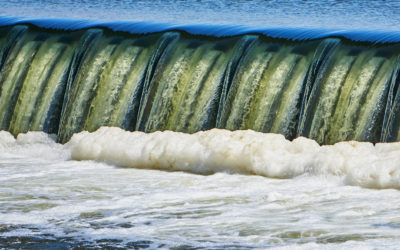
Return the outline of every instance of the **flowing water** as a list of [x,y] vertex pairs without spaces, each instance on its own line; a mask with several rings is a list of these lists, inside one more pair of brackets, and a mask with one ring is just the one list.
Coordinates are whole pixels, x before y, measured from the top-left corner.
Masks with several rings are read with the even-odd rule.
[[0,248],[69,248],[80,247],[210,249],[280,248],[284,249],[397,248],[400,243],[400,98],[400,37],[399,24],[400,2],[394,1],[194,1],[42,1],[0,1],[0,130],[0,180]]

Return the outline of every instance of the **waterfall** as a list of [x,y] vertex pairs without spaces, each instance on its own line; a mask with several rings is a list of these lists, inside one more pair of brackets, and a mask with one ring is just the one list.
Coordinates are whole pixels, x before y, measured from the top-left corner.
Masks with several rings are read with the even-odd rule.
[[93,131],[102,126],[115,126],[131,131],[138,130],[146,132],[169,130],[192,133],[217,127],[232,130],[250,129],[262,132],[280,133],[290,140],[300,136],[311,138],[322,144],[332,144],[339,141],[352,140],[376,142],[400,140],[399,67],[400,48],[398,43],[377,43],[352,41],[346,38],[332,37],[297,41],[288,39],[274,38],[258,33],[220,37],[190,34],[179,30],[133,34],[97,27],[65,31],[39,28],[26,23],[0,27],[0,129],[9,131],[14,135],[33,130],[56,134],[59,141],[66,142],[73,134],[84,130]]

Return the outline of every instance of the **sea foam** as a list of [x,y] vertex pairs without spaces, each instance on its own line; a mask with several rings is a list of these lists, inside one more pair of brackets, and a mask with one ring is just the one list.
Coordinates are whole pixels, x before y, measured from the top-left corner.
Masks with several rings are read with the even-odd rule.
[[258,175],[275,178],[291,178],[302,175],[334,175],[343,177],[344,184],[372,188],[400,188],[400,143],[385,143],[373,145],[372,143],[351,141],[321,146],[314,141],[306,138],[300,137],[292,141],[286,140],[282,135],[263,133],[247,130],[232,131],[216,129],[189,134],[169,131],[149,133],[125,131],[119,128],[103,127],[92,133],[82,132],[74,135],[66,145],[70,152],[73,160],[92,160],[104,162],[122,167],[143,168],[176,171],[183,171],[200,174],[210,174],[218,172],[223,172]]

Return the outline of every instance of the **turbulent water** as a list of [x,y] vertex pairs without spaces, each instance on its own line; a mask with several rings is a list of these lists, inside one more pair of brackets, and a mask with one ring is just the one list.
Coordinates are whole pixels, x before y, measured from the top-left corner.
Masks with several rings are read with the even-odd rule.
[[0,130],[0,149],[0,248],[67,248],[82,247],[212,249],[280,248],[284,249],[397,248],[400,243],[400,142],[381,143],[400,139],[399,41],[400,2],[396,1],[137,1],[0,1]]
[[[234,132],[216,130],[190,135],[170,132],[146,134],[139,132],[125,132],[118,128],[104,128],[91,134],[85,132],[75,135],[71,141],[64,145],[57,144],[46,134],[39,132],[18,135],[17,141],[7,132],[0,133],[1,158],[0,213],[2,245],[17,247],[25,246],[56,247],[89,246],[189,248],[261,248],[270,247],[305,248],[394,248],[399,245],[400,222],[399,212],[400,196],[399,190],[382,188],[398,188],[400,178],[398,144],[373,145],[368,143],[343,143],[333,146],[320,147],[313,141],[303,138],[291,142],[278,135],[257,133],[250,131]],[[91,159],[96,161],[75,161],[70,159]],[[176,170],[186,170],[167,172],[153,169]],[[257,173],[266,176],[280,178],[269,178],[253,175]],[[203,175],[191,174],[186,172],[207,174]]]

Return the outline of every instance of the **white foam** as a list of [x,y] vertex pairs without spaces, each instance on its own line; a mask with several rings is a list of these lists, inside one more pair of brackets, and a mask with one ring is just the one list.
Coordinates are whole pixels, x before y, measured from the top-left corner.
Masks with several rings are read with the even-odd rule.
[[13,145],[15,145],[16,141],[14,137],[8,132],[4,131],[0,131],[0,149],[3,149],[9,147]]
[[4,131],[0,131],[0,144],[1,154],[9,154],[13,155],[17,157],[30,158],[34,158],[46,160],[65,160],[70,159],[70,155],[68,150],[62,145],[55,142],[55,136],[41,132],[33,132],[23,133],[19,134],[16,139],[11,133]]
[[190,134],[169,131],[149,133],[137,132],[128,132],[118,128],[103,127],[92,133],[82,132],[74,135],[66,145],[71,151],[72,160],[94,160],[109,163],[123,167],[157,169],[177,171],[186,171],[195,173],[206,174],[218,172],[226,172],[248,174],[253,174],[276,178],[290,178],[305,174],[314,175],[332,175],[343,176],[344,184],[373,188],[400,188],[400,143],[373,144],[364,142],[343,142],[330,146],[319,146],[315,141],[301,137],[291,141],[285,139],[282,135],[261,133],[249,130],[245,131],[231,131],[216,129]]
[[[94,161],[67,161],[56,159],[37,160],[22,154],[36,152],[38,147],[46,146],[48,155],[58,153],[52,147],[60,147],[67,152],[78,144],[65,146],[51,142],[46,143],[46,137],[34,133],[17,143],[0,150],[0,230],[0,237],[6,241],[12,237],[38,237],[44,240],[61,239],[84,241],[94,245],[99,240],[122,240],[121,247],[129,248],[132,241],[149,241],[155,244],[151,249],[159,247],[168,248],[187,246],[217,249],[227,246],[234,248],[252,248],[261,249],[277,246],[332,249],[369,247],[374,248],[394,248],[400,244],[399,233],[400,217],[398,213],[400,194],[398,190],[378,190],[342,185],[347,175],[342,168],[335,174],[325,174],[325,168],[305,168],[305,174],[292,179],[277,179],[251,175],[218,173],[211,175],[197,175],[184,172],[172,172],[116,167]],[[300,157],[309,154],[307,161],[313,162],[314,151],[325,150],[310,140],[301,138],[292,143],[285,141],[276,149]],[[202,143],[212,143],[220,139],[228,142],[236,135],[237,145],[230,144],[230,151],[242,143],[239,134],[225,131],[209,131],[197,137],[197,143],[206,149]],[[104,143],[112,148],[118,143],[130,142],[131,133],[115,130],[115,134],[106,137]],[[80,133],[82,143],[95,147],[97,156],[102,156],[103,145],[98,145],[93,134]],[[110,155],[117,152],[116,160],[124,151],[129,154],[140,147],[133,148],[128,144],[120,144],[125,146],[106,153]],[[165,136],[167,140],[158,145],[153,137],[152,147],[165,146],[170,142],[165,133],[157,133]],[[152,134],[139,134],[138,138],[150,141]],[[2,153],[15,150],[15,154],[11,157]],[[207,139],[212,134],[225,136]],[[282,140],[279,136],[271,135],[271,139]],[[252,148],[257,146],[256,142],[263,139],[257,137]],[[143,152],[151,149],[143,145]],[[106,135],[114,129],[105,129]],[[183,134],[176,136],[181,137],[191,136]],[[251,132],[255,137],[258,133]],[[391,147],[391,152],[397,152]]]

